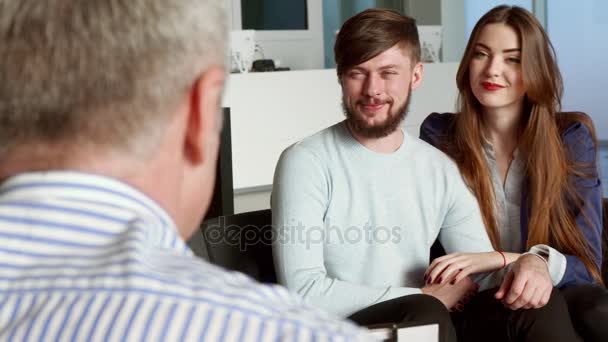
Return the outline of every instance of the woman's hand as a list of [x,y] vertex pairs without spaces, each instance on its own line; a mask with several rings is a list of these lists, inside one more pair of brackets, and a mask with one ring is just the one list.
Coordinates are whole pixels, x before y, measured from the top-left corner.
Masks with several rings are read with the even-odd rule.
[[516,260],[520,254],[510,253],[503,253],[505,258],[498,252],[485,252],[483,253],[455,253],[446,255],[435,259],[431,264],[425,273],[425,282],[428,284],[436,283],[440,284],[449,281],[452,283],[458,283],[459,281],[472,274],[497,270]]

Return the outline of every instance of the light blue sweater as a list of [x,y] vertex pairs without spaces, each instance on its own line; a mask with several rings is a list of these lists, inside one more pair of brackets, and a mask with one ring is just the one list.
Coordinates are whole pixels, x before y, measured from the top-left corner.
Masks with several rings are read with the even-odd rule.
[[444,154],[417,138],[404,133],[404,142],[398,150],[389,154],[374,153],[353,139],[345,123],[341,122],[295,144],[284,151],[276,168],[272,198],[273,226],[277,234],[273,249],[279,281],[302,296],[313,305],[345,317],[372,304],[409,294],[420,293],[424,271],[428,267],[430,247],[438,236],[447,252],[480,252],[491,251],[492,247],[484,228],[476,200],[465,185],[455,164]]

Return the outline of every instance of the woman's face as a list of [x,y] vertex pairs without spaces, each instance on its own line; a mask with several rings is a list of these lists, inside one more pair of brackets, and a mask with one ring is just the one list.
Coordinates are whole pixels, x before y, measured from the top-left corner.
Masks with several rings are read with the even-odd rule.
[[519,36],[513,28],[504,24],[487,24],[481,31],[474,48],[474,54],[470,64],[469,73],[470,85],[474,95],[486,111],[491,110],[504,109],[521,110],[525,93],[522,74],[521,59],[521,46]]

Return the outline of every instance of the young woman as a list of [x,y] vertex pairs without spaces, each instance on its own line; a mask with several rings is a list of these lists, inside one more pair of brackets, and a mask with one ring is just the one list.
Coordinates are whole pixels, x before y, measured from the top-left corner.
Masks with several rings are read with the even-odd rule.
[[[586,114],[559,112],[563,87],[553,48],[543,28],[531,13],[519,7],[499,6],[486,13],[474,27],[457,74],[457,85],[459,89],[459,113],[431,114],[421,125],[421,138],[447,153],[457,164],[463,177],[478,200],[490,239],[498,253],[466,254],[453,254],[437,258],[427,270],[426,277],[428,282],[458,281],[470,274],[498,270],[515,261],[509,273],[500,272],[495,284],[500,287],[493,296],[485,295],[485,305],[474,299],[464,309],[461,319],[467,320],[467,312],[493,305],[500,300],[512,313],[543,310],[559,295],[566,301],[574,325],[579,335],[587,341],[607,341],[608,296],[601,280],[602,193],[596,162],[596,141],[592,122]],[[525,254],[546,264],[523,270],[519,262]],[[550,278],[549,286],[533,287],[544,278]],[[550,322],[555,330],[571,322]],[[479,312],[475,319],[488,320]],[[483,322],[476,324],[469,319],[470,325],[479,327]]]

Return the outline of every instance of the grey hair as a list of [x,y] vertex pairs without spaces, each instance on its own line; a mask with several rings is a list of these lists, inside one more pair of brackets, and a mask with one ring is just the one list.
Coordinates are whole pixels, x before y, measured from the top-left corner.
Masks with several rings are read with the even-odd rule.
[[90,144],[141,152],[155,148],[154,143],[161,134],[169,115],[168,110],[177,104],[203,71],[211,64],[224,65],[227,30],[223,2],[219,0],[0,0],[0,155],[18,146],[49,143]]

